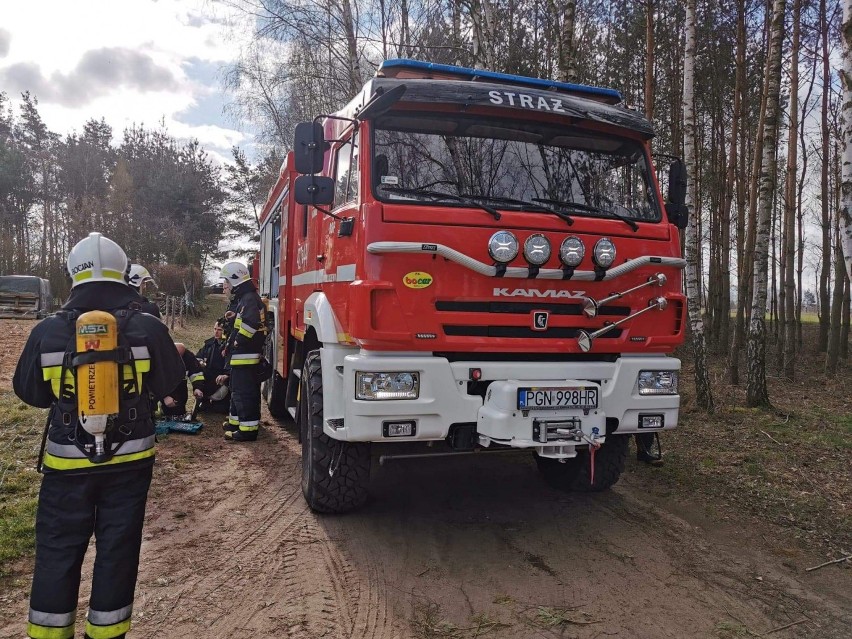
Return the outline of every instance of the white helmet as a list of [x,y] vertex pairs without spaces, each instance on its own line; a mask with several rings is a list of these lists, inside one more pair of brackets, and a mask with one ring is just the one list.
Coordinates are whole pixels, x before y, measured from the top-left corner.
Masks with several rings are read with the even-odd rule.
[[123,249],[113,241],[96,232],[92,232],[85,238],[77,243],[70,251],[67,260],[67,269],[72,281],[72,289],[80,284],[92,282],[118,282],[126,284],[126,276],[128,265],[127,257]]
[[131,264],[128,276],[128,283],[135,289],[139,290],[144,283],[148,281],[154,283],[153,278],[148,270],[143,266],[139,264]]
[[251,279],[250,273],[244,264],[237,262],[230,262],[223,266],[220,273],[220,278],[226,280],[233,288]]

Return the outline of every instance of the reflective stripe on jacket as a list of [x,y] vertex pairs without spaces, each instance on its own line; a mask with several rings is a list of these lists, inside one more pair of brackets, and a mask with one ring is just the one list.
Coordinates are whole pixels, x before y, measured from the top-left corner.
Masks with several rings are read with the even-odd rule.
[[44,459],[44,471],[79,472],[103,471],[154,463],[154,428],[150,413],[149,393],[161,399],[185,377],[184,365],[164,324],[152,316],[120,307],[108,310],[118,317],[120,345],[129,348],[132,357],[129,362],[120,364],[119,413],[114,416],[106,441],[115,455],[107,461],[95,465],[85,453],[91,450],[95,439],[78,424],[74,370],[66,367],[63,380],[63,366],[69,349],[74,351],[75,319],[80,313],[103,306],[104,302],[131,304],[135,299],[128,286],[111,283],[90,283],[75,288],[64,310],[40,322],[31,332],[18,363],[13,380],[14,389],[19,398],[33,406],[51,409],[48,436]]

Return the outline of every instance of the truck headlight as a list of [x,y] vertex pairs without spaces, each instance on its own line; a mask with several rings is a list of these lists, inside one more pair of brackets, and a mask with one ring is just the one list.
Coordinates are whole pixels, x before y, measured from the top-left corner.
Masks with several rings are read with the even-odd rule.
[[419,372],[356,372],[356,399],[363,400],[384,400],[417,399],[419,395]]
[[616,249],[614,243],[608,238],[601,238],[596,243],[593,250],[593,260],[596,265],[602,269],[607,269],[614,263],[616,256]]
[[526,239],[524,243],[524,257],[528,263],[534,266],[541,266],[549,260],[551,253],[551,246],[549,241],[543,234],[533,234]]
[[640,371],[638,379],[638,389],[640,395],[673,395],[678,394],[678,371],[665,370],[667,371]]
[[575,268],[581,263],[585,253],[585,247],[582,241],[577,236],[568,236],[562,243],[560,247],[560,259],[566,266]]
[[488,250],[489,254],[496,262],[504,264],[510,262],[517,256],[519,249],[518,241],[513,233],[506,231],[497,231],[490,239],[488,245]]

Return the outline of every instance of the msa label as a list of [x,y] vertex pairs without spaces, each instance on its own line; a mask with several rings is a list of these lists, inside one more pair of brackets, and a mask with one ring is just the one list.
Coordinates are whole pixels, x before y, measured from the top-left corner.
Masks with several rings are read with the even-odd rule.
[[108,333],[107,325],[102,324],[88,324],[80,326],[79,330],[79,334],[83,335],[100,334],[104,334]]

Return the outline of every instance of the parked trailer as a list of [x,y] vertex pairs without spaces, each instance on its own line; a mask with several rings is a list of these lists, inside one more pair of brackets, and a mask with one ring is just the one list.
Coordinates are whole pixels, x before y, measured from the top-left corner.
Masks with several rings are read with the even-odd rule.
[[0,277],[0,318],[15,318],[19,319],[47,317],[53,310],[53,300],[49,281],[40,277],[27,275],[6,275]]
[[269,409],[275,417],[293,416],[300,430],[303,460],[302,489],[310,508],[320,512],[344,512],[360,506],[366,498],[372,444],[394,443],[410,457],[412,445],[422,454],[501,450],[529,450],[547,482],[563,490],[597,491],[613,485],[624,468],[629,434],[670,430],[678,424],[680,361],[669,355],[684,339],[685,307],[679,230],[686,226],[684,165],[676,159],[669,168],[669,193],[664,205],[650,154],[653,127],[641,114],[625,107],[615,90],[404,60],[390,60],[344,109],[297,126],[295,142],[262,211],[259,280],[275,326],[266,354],[277,370],[264,387]]

